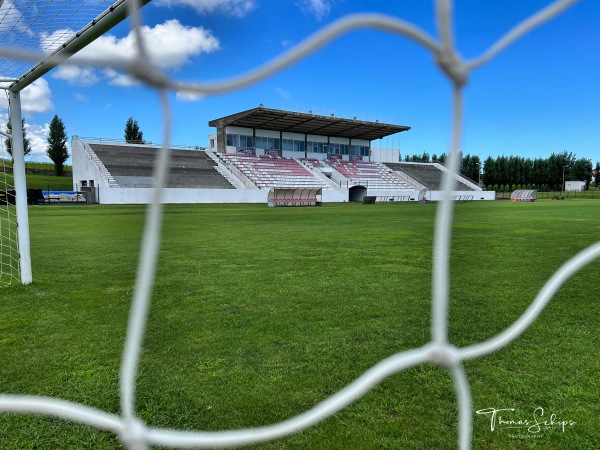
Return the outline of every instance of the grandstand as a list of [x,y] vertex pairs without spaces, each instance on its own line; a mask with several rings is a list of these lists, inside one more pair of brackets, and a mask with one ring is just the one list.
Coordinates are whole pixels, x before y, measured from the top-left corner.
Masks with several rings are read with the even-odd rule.
[[[411,127],[271,109],[261,106],[210,121],[208,125],[216,127],[216,134],[209,136],[209,151],[172,148],[169,169],[169,176],[163,198],[170,203],[253,203],[313,205],[329,202],[361,201],[367,196],[383,199],[399,199],[418,200],[420,193],[429,192],[421,196],[436,200],[436,192],[440,191],[442,175],[447,170],[442,164],[401,163],[399,150],[380,152],[379,161],[372,160],[371,141],[406,131]],[[74,191],[95,189],[93,194],[100,203],[149,203],[154,182],[153,167],[160,148],[154,146],[74,137],[72,142]],[[452,198],[493,199],[494,193],[482,192],[479,187],[463,177],[456,176],[457,186]]]

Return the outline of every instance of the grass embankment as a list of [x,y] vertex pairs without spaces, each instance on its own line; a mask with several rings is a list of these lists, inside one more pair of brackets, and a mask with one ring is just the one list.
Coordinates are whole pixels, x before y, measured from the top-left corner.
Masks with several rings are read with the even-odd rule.
[[[52,173],[31,173],[34,171],[43,171],[54,172],[54,165],[51,163],[44,163],[27,161],[25,164],[26,168],[26,182],[27,188],[32,188],[46,190],[72,190],[73,188],[72,176],[70,174],[67,176],[56,176]],[[12,186],[14,185],[12,173],[8,172],[4,175],[7,183]],[[0,165],[6,163],[7,165],[12,166],[12,162],[3,160],[0,160]],[[64,170],[69,172],[72,170],[70,166],[65,166]]]
[[[73,189],[72,176],[63,176],[59,177],[52,175],[36,174],[26,173],[26,185],[28,189],[38,189],[55,191],[66,190],[70,191]],[[14,189],[14,179],[12,174],[6,174],[1,178],[2,186],[6,185],[10,189]],[[5,189],[3,186],[1,189]]]
[[64,190],[70,191],[73,189],[72,176],[60,176],[37,174],[26,174],[26,178],[27,188],[33,188],[45,190],[57,191]]
[[[152,426],[208,430],[267,425],[303,412],[333,394],[387,356],[427,344],[430,338],[431,255],[435,205],[343,205],[314,208],[268,208],[263,205],[195,205],[166,207],[163,241],[138,380],[136,409],[143,420]],[[119,414],[118,375],[145,210],[135,206],[58,207],[29,209],[34,284],[0,290],[0,382],[2,392],[56,396]],[[569,280],[530,329],[508,348],[465,365],[472,389],[474,411],[486,408],[517,408],[512,418],[530,419],[539,405],[559,420],[575,420],[573,427],[541,431],[541,438],[513,438],[508,429],[490,431],[490,417],[474,414],[474,448],[596,448],[600,440],[599,337],[598,261]],[[456,205],[451,275],[450,340],[463,347],[492,337],[517,319],[552,273],[569,257],[600,238],[597,200],[528,203],[484,202]],[[457,416],[454,388],[446,370],[426,364],[394,375],[354,404],[314,428],[259,448],[326,449],[455,449]],[[111,434],[45,417],[0,414],[0,448],[119,448],[119,440]]]

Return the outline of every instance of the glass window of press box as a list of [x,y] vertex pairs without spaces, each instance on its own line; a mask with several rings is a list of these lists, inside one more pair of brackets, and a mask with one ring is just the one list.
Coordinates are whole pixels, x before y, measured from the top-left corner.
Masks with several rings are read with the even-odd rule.
[[252,136],[250,135],[227,134],[227,146],[240,147],[253,147]]
[[278,138],[264,137],[262,137],[256,136],[256,148],[261,149],[280,149],[280,143]]
[[304,141],[300,140],[287,139],[283,139],[283,150],[285,151],[304,152]]
[[312,141],[308,141],[307,144],[307,150],[308,152],[317,153],[327,153],[327,144],[323,142]]

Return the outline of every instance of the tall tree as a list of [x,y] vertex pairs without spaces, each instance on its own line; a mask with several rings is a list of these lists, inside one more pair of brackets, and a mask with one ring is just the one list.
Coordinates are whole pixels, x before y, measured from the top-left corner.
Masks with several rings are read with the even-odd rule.
[[498,180],[498,176],[496,170],[496,165],[494,159],[489,155],[484,162],[483,171],[483,181],[485,185],[492,185],[497,184]]
[[[25,118],[22,118],[23,139],[23,143],[24,155],[28,155],[31,151],[30,143],[26,133],[25,124]],[[5,146],[8,153],[12,156],[12,138],[5,138]],[[6,131],[8,135],[12,135],[12,125],[10,119],[9,119],[6,126]]]
[[574,162],[570,172],[571,178],[572,179],[580,181],[585,181],[585,189],[588,189],[592,179],[592,160],[585,158],[580,158]]
[[596,188],[600,188],[600,162],[599,160],[596,164],[595,169],[595,182]]
[[124,133],[125,141],[128,143],[140,144],[144,144],[143,136],[143,132],[140,130],[138,122],[133,117],[129,117],[127,121],[125,127]]
[[50,123],[49,130],[49,135],[47,139],[48,145],[46,152],[47,156],[53,161],[55,168],[56,176],[62,176],[64,172],[64,162],[68,159],[69,155],[66,144],[68,139],[63,121],[55,114]]

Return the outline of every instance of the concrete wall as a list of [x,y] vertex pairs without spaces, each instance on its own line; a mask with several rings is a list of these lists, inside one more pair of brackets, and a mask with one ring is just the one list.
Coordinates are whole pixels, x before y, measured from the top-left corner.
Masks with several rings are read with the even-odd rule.
[[[222,203],[267,203],[268,190],[248,189],[199,189],[177,188],[165,188],[162,193],[163,203],[180,204],[194,204],[207,203],[211,204]],[[99,203],[104,204],[147,204],[151,203],[154,189],[150,188],[99,188]]]
[[282,151],[282,156],[286,158],[292,158],[297,159],[304,158],[305,156],[305,152],[285,151],[286,150]]
[[[230,203],[267,203],[269,190],[247,189],[202,189],[168,188],[163,190],[163,203],[174,204],[207,204]],[[99,203],[104,204],[147,204],[151,202],[154,189],[150,188],[99,188]],[[322,202],[348,202],[348,190],[329,190],[323,190],[322,197]]]
[[250,136],[254,135],[251,128],[247,128],[231,126],[227,126],[225,132],[226,130],[226,134],[237,134]]
[[322,194],[322,202],[325,203],[348,202],[349,190],[329,189],[323,189]]
[[[330,137],[330,143],[344,144],[348,145],[349,143],[349,139],[347,138],[334,137]],[[368,143],[366,144],[355,144],[353,141],[353,145],[368,145]]]
[[[230,203],[267,203],[269,190],[245,189],[202,189],[168,188],[163,190],[163,203],[178,204],[207,204]],[[100,187],[99,192],[99,203],[104,204],[148,204],[152,201],[153,188],[116,188]],[[349,190],[325,189],[322,193],[322,202],[327,203],[338,203],[349,202]],[[417,200],[419,192],[415,190],[368,190],[366,195],[382,197],[400,197],[410,195],[411,199]],[[495,191],[475,192],[471,191],[456,191],[451,195],[474,195],[473,200],[495,200]],[[435,202],[441,200],[441,191],[428,191],[428,197]]]
[[387,190],[367,189],[367,196],[388,197],[394,197],[398,199],[403,197],[410,196],[411,201],[418,201],[418,197],[419,191],[417,190],[406,190],[408,189],[400,190]]
[[108,187],[108,180],[100,174],[98,163],[92,160],[90,155],[83,147],[82,143],[77,139],[73,139],[71,145],[72,158],[73,190],[78,190],[81,186],[81,181],[85,180],[89,186],[91,181],[93,181],[94,186]]
[[304,141],[305,137],[305,135],[301,133],[283,132],[283,139],[291,139],[295,140]]
[[212,134],[208,135],[208,144],[207,148],[212,152],[216,152],[217,150],[217,134]]
[[[280,135],[279,131],[266,130],[260,129],[256,129],[256,136],[259,137],[268,137],[275,138],[279,139]],[[251,128],[249,132],[252,132]]]
[[[495,200],[496,191],[453,191],[452,194],[453,196],[460,195],[469,196],[473,196],[473,200]],[[443,192],[441,191],[428,191],[428,196],[429,194],[432,201],[441,201]]]
[[371,147],[371,161],[380,162],[384,162],[395,163],[400,162],[400,151],[397,149],[377,148]]
[[[367,196],[390,197],[399,197],[409,195],[411,198],[418,202],[419,190],[383,190],[367,189]],[[495,200],[495,191],[453,191],[451,196],[473,196],[473,201],[490,200]],[[433,191],[427,190],[427,199],[434,201],[440,201],[442,198],[442,191]]]

